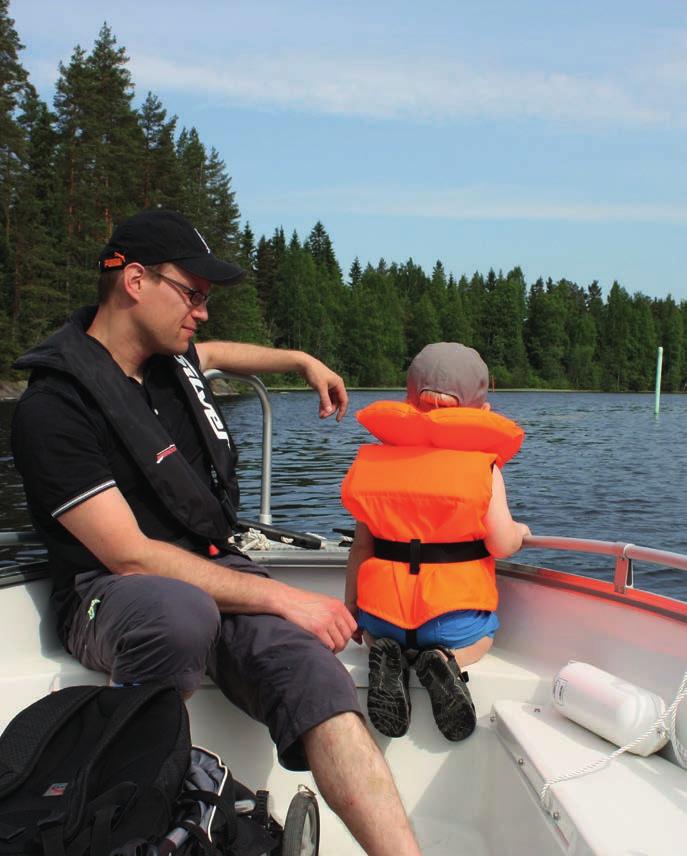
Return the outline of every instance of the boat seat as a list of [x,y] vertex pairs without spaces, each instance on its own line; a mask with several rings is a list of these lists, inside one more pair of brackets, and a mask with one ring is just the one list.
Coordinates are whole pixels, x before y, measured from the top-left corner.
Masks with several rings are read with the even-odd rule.
[[[591,772],[550,786],[542,811],[558,833],[566,854],[577,856],[592,854],[641,854],[645,856],[666,856],[681,852],[687,837],[687,772],[656,753],[646,758],[626,753]],[[538,706],[518,701],[505,700],[494,703],[491,716],[492,725],[524,779],[534,790],[538,804],[540,791],[546,781],[584,767],[598,759],[607,758],[617,747],[564,717],[550,704]]]

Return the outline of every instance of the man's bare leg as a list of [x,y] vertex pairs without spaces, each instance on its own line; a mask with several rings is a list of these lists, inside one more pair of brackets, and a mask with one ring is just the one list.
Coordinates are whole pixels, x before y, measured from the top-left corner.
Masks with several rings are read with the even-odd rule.
[[315,780],[322,795],[332,810],[340,817],[368,856],[419,856],[420,851],[389,769],[382,755],[361,718],[356,713],[345,713],[336,716],[309,730],[303,737],[304,746]]

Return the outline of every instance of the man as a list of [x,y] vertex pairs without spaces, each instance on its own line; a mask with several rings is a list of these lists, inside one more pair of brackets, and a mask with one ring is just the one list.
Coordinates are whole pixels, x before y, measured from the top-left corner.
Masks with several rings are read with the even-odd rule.
[[311,770],[323,796],[369,854],[419,854],[388,768],[362,721],[355,688],[334,654],[344,649],[356,626],[341,600],[283,585],[226,544],[237,501],[234,446],[202,375],[210,369],[249,373],[298,371],[320,395],[320,416],[344,415],[348,401],[342,379],[317,360],[307,354],[228,342],[191,343],[199,325],[207,319],[207,302],[212,285],[227,286],[243,278],[240,268],[214,257],[199,232],[181,215],[165,210],[144,211],[118,226],[100,257],[99,305],[79,310],[61,330],[17,361],[17,367],[32,369],[31,383],[16,408],[11,439],[16,464],[23,477],[30,513],[48,548],[61,637],[67,649],[86,666],[107,672],[115,684],[170,680],[187,696],[196,689],[206,669],[227,697],[268,726],[284,767]]

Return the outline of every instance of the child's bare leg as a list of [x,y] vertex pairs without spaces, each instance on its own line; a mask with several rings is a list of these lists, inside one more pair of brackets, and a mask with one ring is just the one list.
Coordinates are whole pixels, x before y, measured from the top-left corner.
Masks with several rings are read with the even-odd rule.
[[371,648],[375,641],[376,637],[372,636],[367,630],[363,630],[362,638],[367,647]]
[[493,643],[493,637],[486,636],[471,645],[457,649],[452,649],[456,660],[463,669],[481,659],[490,649]]

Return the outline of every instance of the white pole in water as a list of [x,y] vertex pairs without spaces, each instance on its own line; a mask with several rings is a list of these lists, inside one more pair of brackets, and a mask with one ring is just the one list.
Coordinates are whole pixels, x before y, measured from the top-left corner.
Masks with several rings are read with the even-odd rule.
[[657,352],[656,376],[655,387],[655,415],[659,415],[660,403],[661,377],[662,367],[663,347],[659,345]]

